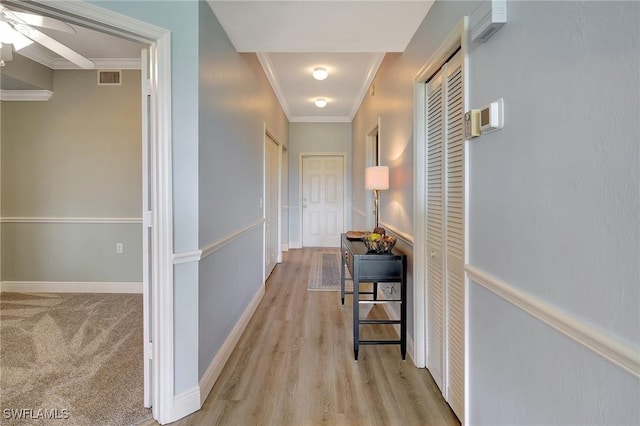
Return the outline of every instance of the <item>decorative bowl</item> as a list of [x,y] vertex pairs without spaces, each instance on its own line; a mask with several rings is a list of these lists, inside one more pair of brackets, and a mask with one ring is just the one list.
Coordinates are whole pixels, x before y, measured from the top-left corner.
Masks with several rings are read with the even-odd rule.
[[369,252],[376,253],[388,253],[392,250],[395,245],[397,240],[395,236],[391,235],[382,235],[375,239],[371,239],[370,235],[373,233],[366,233],[363,237],[363,242],[367,248]]

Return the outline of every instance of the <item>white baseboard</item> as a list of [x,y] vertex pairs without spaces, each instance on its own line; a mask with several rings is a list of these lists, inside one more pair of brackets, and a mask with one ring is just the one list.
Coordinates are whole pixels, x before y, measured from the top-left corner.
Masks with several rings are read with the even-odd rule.
[[42,293],[141,293],[143,292],[143,286],[142,282],[65,282],[43,281],[4,281],[0,283],[0,292]]
[[172,418],[176,421],[197,411],[201,408],[200,387],[197,386],[174,396],[173,407],[173,413]]
[[199,383],[200,395],[200,405],[204,403],[232,352],[265,293],[265,288],[262,284],[229,335],[205,372]]
[[290,242],[289,244],[289,248],[292,249],[298,249],[302,248],[302,243],[300,242]]
[[289,249],[289,244],[282,244],[282,250],[283,252],[287,252]]

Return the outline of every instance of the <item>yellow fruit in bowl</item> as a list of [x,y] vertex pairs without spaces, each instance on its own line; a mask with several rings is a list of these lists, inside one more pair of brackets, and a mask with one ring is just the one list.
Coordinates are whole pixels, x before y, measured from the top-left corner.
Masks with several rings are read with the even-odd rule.
[[372,241],[376,241],[382,238],[383,237],[379,234],[375,233],[372,233],[368,235],[369,240]]

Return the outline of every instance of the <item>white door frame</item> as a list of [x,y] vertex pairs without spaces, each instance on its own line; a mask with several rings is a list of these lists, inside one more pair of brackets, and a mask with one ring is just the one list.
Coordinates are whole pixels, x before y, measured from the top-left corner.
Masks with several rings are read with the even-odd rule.
[[149,122],[149,141],[152,154],[150,159],[152,244],[150,248],[152,260],[152,304],[151,329],[154,339],[151,349],[153,360],[150,379],[152,384],[151,397],[153,417],[161,424],[175,421],[174,414],[174,373],[173,258],[172,153],[171,94],[171,40],[170,31],[83,1],[65,2],[55,2],[44,0],[37,0],[27,5],[31,10],[117,36],[149,44],[150,60],[150,88],[151,94]]
[[303,206],[302,208],[303,200],[303,157],[314,156],[339,156],[343,158],[343,233],[347,224],[347,209],[349,211],[347,189],[347,152],[302,152],[299,154],[298,179],[299,192],[298,197],[298,215],[299,231],[300,245],[304,248],[303,233]]
[[267,204],[267,178],[267,139],[269,138],[276,144],[277,148],[277,207],[277,216],[276,227],[277,243],[276,263],[282,263],[282,199],[282,163],[283,145],[267,130],[265,122],[264,126],[263,155],[263,201],[263,215],[264,219],[263,232],[263,259],[265,259],[265,263],[263,266],[263,283],[268,277],[266,270],[267,232],[266,233],[267,221],[267,217],[268,213],[266,208]]
[[[464,88],[464,111],[469,110],[468,59],[468,18],[464,17],[455,27],[414,78],[414,135],[413,139],[414,165],[414,194],[413,215],[414,245],[413,277],[414,331],[414,354],[413,359],[416,366],[423,368],[427,366],[427,343],[426,334],[428,318],[426,299],[428,285],[426,272],[426,228],[425,224],[426,216],[426,168],[427,160],[425,116],[425,93],[424,86],[428,78],[435,74],[455,51],[460,47],[462,52]],[[465,272],[465,305],[464,309],[465,321],[465,375],[464,416],[461,420],[462,424],[467,424],[469,410],[468,355],[469,348],[468,335],[468,278]],[[468,263],[468,226],[465,226],[465,264]],[[468,169],[465,173],[465,179],[468,179]],[[468,206],[468,190],[465,202]],[[464,217],[465,223],[468,223],[468,217]],[[468,216],[468,208],[464,213]]]

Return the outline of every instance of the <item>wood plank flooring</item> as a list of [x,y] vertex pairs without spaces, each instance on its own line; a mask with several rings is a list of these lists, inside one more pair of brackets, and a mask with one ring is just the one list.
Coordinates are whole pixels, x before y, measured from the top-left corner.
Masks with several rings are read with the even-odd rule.
[[[180,426],[203,425],[403,425],[459,425],[458,420],[444,400],[427,370],[416,368],[409,358],[402,362],[398,345],[361,346],[358,363],[354,361],[352,347],[352,305],[351,296],[341,305],[339,292],[308,292],[307,284],[313,249],[296,249],[285,253],[284,262],[278,265],[267,282],[265,295],[218,380],[201,410],[173,424]],[[397,338],[392,326],[362,326],[363,338]],[[381,305],[374,305],[368,313],[368,317],[387,317]]]

